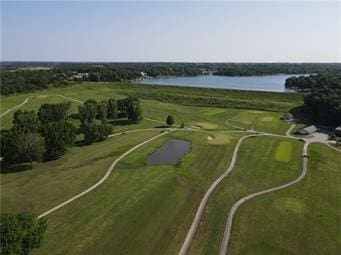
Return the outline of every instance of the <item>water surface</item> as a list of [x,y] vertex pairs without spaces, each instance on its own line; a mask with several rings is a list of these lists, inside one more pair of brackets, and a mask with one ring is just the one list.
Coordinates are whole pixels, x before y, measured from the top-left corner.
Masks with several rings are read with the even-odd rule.
[[285,92],[292,92],[292,90],[287,90],[284,85],[287,78],[294,76],[299,76],[296,74],[279,74],[277,75],[251,76],[227,76],[205,75],[189,77],[166,77],[147,79],[142,80],[137,82],[145,84],[166,85],[200,87],[211,88],[232,89],[247,90],[262,91]]
[[175,164],[180,160],[182,156],[189,152],[190,150],[191,143],[190,142],[185,140],[180,140],[172,139],[170,140],[169,140],[147,158],[146,163],[149,165],[157,165],[170,164],[174,165]]

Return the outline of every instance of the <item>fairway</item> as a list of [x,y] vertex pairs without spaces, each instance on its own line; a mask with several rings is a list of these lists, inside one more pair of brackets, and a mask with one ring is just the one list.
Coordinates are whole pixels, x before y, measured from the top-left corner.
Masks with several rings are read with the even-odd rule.
[[[229,176],[222,182],[214,193],[209,201],[202,220],[189,251],[189,254],[218,254],[228,213],[231,207],[238,199],[254,192],[277,186],[285,183],[296,178],[300,173],[301,168],[300,153],[303,145],[299,142],[287,139],[271,137],[253,137],[245,140],[241,146],[236,165]],[[286,142],[291,143],[294,157],[291,158],[290,162],[284,163],[268,159],[274,158],[275,150],[282,142]],[[270,215],[273,211],[266,211]],[[248,218],[242,218],[247,222]]]
[[306,178],[300,183],[292,187],[270,194],[255,199],[244,205],[237,214],[230,248],[228,254],[234,255],[239,254],[243,255],[264,254],[300,254],[305,255],[338,254],[341,249],[341,242],[340,229],[341,216],[340,212],[341,200],[340,202],[341,192],[340,186],[341,180],[341,158],[339,153],[321,144],[311,144],[309,150],[311,157],[309,168]]
[[281,142],[278,147],[276,151],[275,158],[275,160],[282,162],[286,162],[286,163],[290,161],[292,148],[292,144],[289,142]]

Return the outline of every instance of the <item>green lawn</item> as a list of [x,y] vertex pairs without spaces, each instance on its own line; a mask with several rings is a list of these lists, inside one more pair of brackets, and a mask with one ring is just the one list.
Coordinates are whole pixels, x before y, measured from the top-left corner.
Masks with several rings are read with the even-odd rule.
[[287,189],[283,190],[257,198],[249,202],[242,206],[236,216],[233,228],[233,232],[229,254],[250,255],[267,254],[272,255],[283,254],[318,255],[323,254],[336,255],[340,253],[341,247],[341,158],[339,153],[321,144],[311,144],[309,147],[310,156],[307,176],[299,183]]
[[[246,195],[285,183],[299,176],[301,169],[301,150],[303,144],[297,141],[287,139],[272,137],[259,137],[255,138],[249,138],[242,143],[236,165],[229,176],[219,185],[209,201],[204,213],[202,221],[194,238],[189,254],[218,254],[228,214],[230,209],[235,202]],[[292,148],[292,156],[289,162],[280,162],[276,160],[276,150],[283,142],[291,144]],[[274,213],[270,210],[266,210],[259,209],[258,213],[263,211],[268,218]],[[249,219],[246,216],[245,220]]]
[[[177,252],[192,220],[193,216],[202,197],[207,188],[224,170],[229,161],[236,142],[240,135],[231,134],[229,140],[224,144],[212,144],[208,142],[206,133],[177,131],[148,144],[142,147],[120,162],[117,168],[103,185],[80,199],[53,213],[47,217],[49,223],[45,243],[37,254],[173,254]],[[186,139],[191,141],[191,151],[176,166],[148,166],[144,163],[148,155],[164,143],[168,138]],[[19,197],[19,203],[27,198]],[[28,191],[25,189],[17,193],[23,193]]]

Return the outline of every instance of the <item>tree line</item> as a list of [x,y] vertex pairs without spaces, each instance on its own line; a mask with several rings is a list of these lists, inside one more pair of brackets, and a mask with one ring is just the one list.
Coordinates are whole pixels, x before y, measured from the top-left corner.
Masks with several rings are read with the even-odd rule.
[[291,77],[287,79],[285,85],[287,88],[291,88],[301,92],[305,92],[307,93],[304,98],[304,105],[302,109],[304,114],[310,119],[315,122],[320,124],[331,125],[337,126],[341,124],[341,72],[338,73],[330,74],[329,73],[317,75],[304,76],[296,77]]
[[[172,76],[195,76],[209,73],[214,75],[235,76],[267,75],[276,74],[291,74],[332,73],[341,71],[341,64],[333,63],[234,63],[55,63],[51,62],[41,63],[29,62],[25,63],[6,62],[2,63],[0,78],[1,82],[0,92],[4,95],[27,92],[43,89],[53,86],[64,86],[73,84],[73,81],[106,82],[129,81],[145,77]],[[50,70],[27,70],[22,68],[38,66],[50,67]]]
[[[32,168],[32,161],[47,161],[56,159],[65,154],[68,149],[73,146],[78,135],[82,135],[84,137],[81,144],[91,144],[105,139],[112,133],[113,123],[116,119],[126,118],[129,122],[134,123],[141,121],[142,117],[142,113],[138,99],[134,97],[130,97],[122,99],[111,99],[98,102],[92,99],[88,100],[78,107],[78,114],[71,114],[69,101],[57,104],[42,104],[37,113],[33,111],[25,111],[19,110],[14,113],[13,120],[13,124],[11,130],[1,130],[1,163],[5,170],[10,170],[12,166],[22,163],[30,163]],[[81,125],[77,128],[71,121],[72,117],[80,120]],[[110,124],[108,120],[112,121]]]

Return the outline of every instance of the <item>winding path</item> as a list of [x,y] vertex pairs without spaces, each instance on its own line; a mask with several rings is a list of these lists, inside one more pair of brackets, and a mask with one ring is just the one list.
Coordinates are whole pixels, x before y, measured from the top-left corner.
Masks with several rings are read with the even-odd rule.
[[123,154],[112,162],[106,173],[99,181],[89,188],[82,192],[77,195],[73,196],[73,197],[43,213],[38,216],[38,220],[61,208],[79,198],[90,192],[94,189],[101,185],[110,175],[119,161],[128,155],[132,152],[145,144],[150,142],[168,133],[169,132],[164,132],[147,140],[135,146]]
[[221,176],[214,182],[212,184],[206,192],[198,208],[191,226],[187,234],[184,242],[180,250],[179,255],[183,255],[187,254],[187,252],[190,246],[195,234],[201,219],[203,213],[209,198],[215,189],[225,177],[229,175],[235,165],[240,145],[241,145],[244,140],[250,137],[256,136],[258,135],[251,134],[253,135],[249,135],[241,137],[238,141],[233,153],[231,161],[229,166]]
[[[307,172],[307,168],[308,162],[307,156],[303,156],[303,164],[302,171],[300,176],[294,180],[290,182],[280,186],[272,188],[262,191],[251,194],[242,198],[235,203],[234,204],[231,209],[228,216],[226,225],[223,238],[220,249],[219,255],[226,255],[228,250],[228,247],[231,236],[231,232],[234,215],[240,206],[247,201],[259,196],[286,188],[295,184],[301,181],[305,176]],[[303,149],[303,155],[307,155],[308,151],[308,147],[309,143],[305,143]]]
[[11,108],[0,115],[0,117],[2,117],[14,110],[22,106],[28,102],[31,97],[29,97],[25,99],[23,103],[22,101],[22,103],[15,106],[16,107]]

